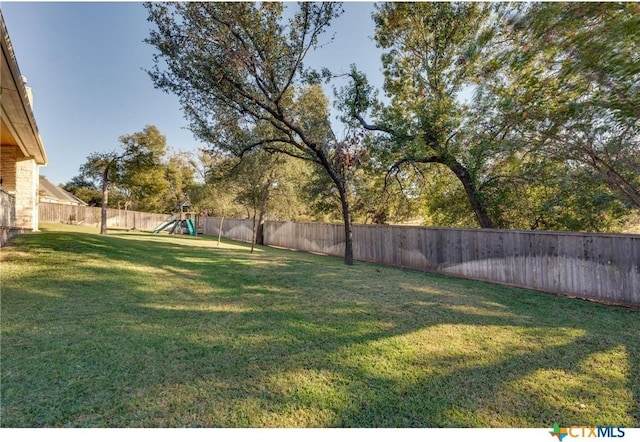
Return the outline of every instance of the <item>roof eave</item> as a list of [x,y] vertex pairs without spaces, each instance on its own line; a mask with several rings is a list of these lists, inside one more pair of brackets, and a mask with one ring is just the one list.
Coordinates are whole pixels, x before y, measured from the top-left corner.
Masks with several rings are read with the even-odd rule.
[[[46,152],[36,122],[29,100],[27,90],[22,80],[22,76],[19,69],[17,61],[1,11],[0,12],[0,31],[1,35],[0,42],[2,56],[6,61],[10,74],[9,82],[11,87],[7,87],[4,80],[0,90],[0,94],[4,103],[5,99],[18,101],[15,106],[22,114],[28,122],[29,128],[25,137],[21,137],[17,141],[22,145],[18,146],[30,157],[35,159],[36,163],[43,166],[48,163]],[[10,114],[2,104],[3,115],[7,115],[9,124],[13,126],[18,117]]]

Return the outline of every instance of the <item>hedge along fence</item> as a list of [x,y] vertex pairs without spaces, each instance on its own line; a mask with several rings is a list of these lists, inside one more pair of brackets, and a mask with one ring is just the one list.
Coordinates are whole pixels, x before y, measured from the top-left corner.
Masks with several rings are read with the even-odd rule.
[[[79,206],[41,202],[39,205],[39,222],[51,223],[92,224],[99,226],[101,217],[101,208],[97,207]],[[131,229],[147,231],[151,231],[171,215],[159,214],[108,208],[107,211],[107,228],[118,229]]]
[[[472,279],[510,285],[548,292],[571,295],[624,304],[640,305],[640,235],[628,235],[476,229],[455,229],[370,225],[355,225],[353,229],[354,259]],[[265,222],[264,237],[265,245],[338,256],[344,256],[344,232],[342,224],[274,222]],[[251,220],[224,219],[222,236],[251,242]],[[208,218],[203,231],[207,234],[218,234],[220,218]]]

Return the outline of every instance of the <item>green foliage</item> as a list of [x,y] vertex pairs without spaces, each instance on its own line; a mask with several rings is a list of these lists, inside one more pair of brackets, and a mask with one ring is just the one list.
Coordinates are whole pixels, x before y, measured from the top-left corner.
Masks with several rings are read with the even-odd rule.
[[82,198],[97,202],[96,188],[106,167],[110,173],[111,205],[153,211],[172,211],[180,202],[189,200],[195,210],[223,216],[250,216],[263,211],[271,218],[369,223],[421,222],[443,226],[602,231],[617,231],[640,214],[640,40],[640,8],[637,3],[379,3],[373,15],[376,42],[383,50],[384,100],[355,65],[350,70],[348,86],[334,90],[346,130],[340,138],[331,126],[330,102],[318,83],[333,79],[327,68],[318,72],[303,64],[306,56],[319,44],[342,8],[336,3],[304,3],[296,6],[271,3],[160,3],[146,4],[154,27],[146,41],[158,51],[150,75],[156,87],[178,95],[194,134],[209,145],[196,158],[182,152],[166,157],[159,133],[146,133],[144,143],[157,146],[142,154],[139,134],[120,138],[124,150],[91,155],[81,171],[89,183],[67,183]]
[[[106,202],[117,207],[151,211],[163,211],[162,195],[166,192],[169,186],[165,178],[162,161],[166,148],[166,139],[155,126],[149,125],[140,132],[119,137],[121,149],[108,152],[90,154],[80,169],[81,179],[85,184],[90,184],[95,188],[102,188],[102,203]],[[109,203],[105,197],[110,188],[114,197]]]
[[165,208],[162,212],[168,212],[175,211],[182,204],[192,204],[191,195],[196,187],[195,174],[195,161],[191,152],[179,151],[169,155],[163,166],[164,170],[164,178],[168,184],[168,187],[162,196]]
[[[322,153],[325,134],[310,133],[308,124],[300,119],[295,103],[297,86],[303,69],[302,62],[307,53],[317,45],[319,36],[325,31],[332,19],[340,13],[340,5],[336,3],[304,3],[293,13],[286,27],[282,23],[283,5],[275,3],[192,3],[146,4],[150,21],[157,25],[147,40],[158,52],[155,56],[156,65],[149,73],[156,86],[178,96],[195,135],[218,150],[240,154],[257,147],[264,147],[318,162],[317,155]],[[271,127],[270,131],[255,130],[265,124]]]
[[[528,150],[547,157],[553,166],[561,163],[565,178],[573,175],[577,165],[588,170],[596,188],[606,189],[626,206],[640,208],[640,132],[640,88],[640,60],[637,55],[640,49],[636,36],[640,30],[640,16],[637,3],[541,3],[521,8],[512,25],[512,47],[499,56],[489,77],[495,79],[485,83],[498,98],[496,104],[502,117],[513,121],[514,132],[509,136],[527,145]],[[576,192],[591,191],[593,187],[574,186]],[[581,200],[596,198],[597,194],[578,195]],[[612,208],[611,215],[615,216],[616,210]],[[562,182],[555,183],[562,188]]]
[[[471,210],[482,227],[490,227],[494,224],[489,217],[479,188],[482,178],[474,167],[483,153],[481,144],[472,139],[473,132],[467,131],[466,122],[470,115],[468,107],[458,99],[458,95],[477,78],[479,64],[491,46],[494,30],[490,21],[493,5],[478,3],[384,3],[378,5],[374,18],[376,25],[376,41],[385,51],[382,57],[383,70],[385,78],[384,89],[391,102],[386,106],[376,101],[364,75],[352,69],[350,87],[342,91],[343,110],[349,111],[352,119],[359,122],[363,128],[382,133],[376,145],[383,146],[381,160],[386,161],[391,175],[403,175],[406,167],[417,169],[416,164],[441,164],[447,169],[429,168],[433,170],[448,170],[461,182]],[[366,123],[365,116],[369,112],[375,124]],[[415,189],[420,186],[414,184],[406,188]]]
[[[350,87],[340,91],[341,108],[356,124],[379,134],[370,153],[411,196],[417,192],[423,208],[421,216],[428,223],[462,226],[479,224],[486,227],[600,230],[612,229],[640,203],[640,125],[638,119],[640,69],[638,39],[640,16],[637,4],[577,3],[504,4],[444,3],[387,3],[376,6],[376,41],[385,51],[382,61],[389,104],[378,102],[365,76],[353,68]],[[477,221],[471,220],[467,198]]]
[[320,170],[329,177],[339,193],[345,229],[345,264],[353,263],[350,231],[351,219],[346,186],[330,159],[331,151],[336,149],[336,141],[331,130],[320,87],[302,87],[314,75],[306,75],[303,62],[307,54],[319,44],[319,38],[342,11],[340,2],[300,3],[291,9],[288,21],[283,18],[283,4],[238,2],[228,3],[205,2],[201,3],[146,3],[150,21],[155,25],[146,41],[158,51],[154,56],[155,66],[149,73],[156,87],[176,95],[181,103],[193,133],[212,148],[241,157],[255,149],[271,152],[277,152],[320,165]]
[[223,179],[230,170],[233,158],[228,154],[201,148],[197,152],[197,160],[193,161],[194,168],[198,177],[195,184],[189,191],[190,201],[193,209],[204,214],[214,216],[227,216],[241,217],[246,214],[243,210],[234,203],[235,193],[235,187],[234,183]]
[[117,185],[124,190],[132,203],[132,209],[160,212],[164,207],[162,195],[168,191],[169,184],[165,176],[162,161],[166,151],[166,137],[154,126],[146,126],[143,131],[119,137],[119,139],[125,154],[119,162],[116,169],[118,175],[117,180]]
[[84,178],[80,175],[77,175],[63,185],[61,187],[66,191],[74,195],[91,206],[99,206],[101,203],[102,195],[100,191],[93,182]]

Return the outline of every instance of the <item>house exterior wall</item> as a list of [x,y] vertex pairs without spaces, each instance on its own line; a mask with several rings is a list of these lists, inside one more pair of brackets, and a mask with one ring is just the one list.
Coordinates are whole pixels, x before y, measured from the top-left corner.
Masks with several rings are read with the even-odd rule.
[[16,227],[37,230],[38,226],[38,198],[37,198],[39,174],[39,167],[34,159],[25,159],[16,162],[16,189],[15,193],[16,199]]
[[15,225],[6,227],[16,227],[24,229],[28,229],[37,230],[38,224],[38,192],[39,166],[35,160],[31,158],[25,158],[17,146],[2,146],[0,153],[1,157],[0,168],[0,175],[2,178],[2,190],[15,198]]
[[38,224],[38,201],[39,167],[47,164],[46,153],[36,123],[32,107],[33,98],[31,90],[26,85],[26,80],[21,74],[1,11],[0,12],[0,83],[1,89],[0,112],[0,177],[2,177],[2,191],[6,193],[6,204],[7,208],[13,201],[15,210],[15,220],[9,221],[11,217],[2,217],[4,223],[13,221],[15,225],[1,226],[3,234],[6,229],[12,229],[16,231],[37,230]]
[[2,189],[6,192],[13,193],[16,189],[16,160],[18,156],[18,146],[2,146],[0,149],[0,177],[2,177]]

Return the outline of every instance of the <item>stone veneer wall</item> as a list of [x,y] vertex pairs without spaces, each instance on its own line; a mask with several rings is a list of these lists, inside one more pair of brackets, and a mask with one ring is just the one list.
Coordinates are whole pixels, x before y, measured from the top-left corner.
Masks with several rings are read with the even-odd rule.
[[39,176],[39,167],[34,159],[25,159],[16,162],[16,188],[15,192],[16,204],[16,227],[37,230],[38,226],[38,200],[37,196]]
[[14,192],[16,189],[16,179],[15,166],[18,148],[14,146],[2,146],[0,153],[1,158],[0,165],[0,176],[3,182],[2,189],[6,192]]

